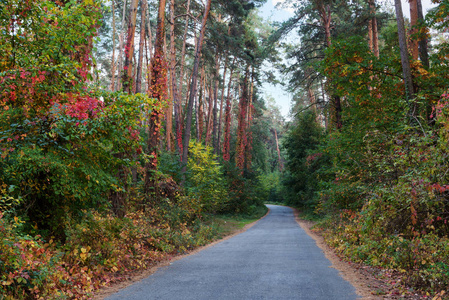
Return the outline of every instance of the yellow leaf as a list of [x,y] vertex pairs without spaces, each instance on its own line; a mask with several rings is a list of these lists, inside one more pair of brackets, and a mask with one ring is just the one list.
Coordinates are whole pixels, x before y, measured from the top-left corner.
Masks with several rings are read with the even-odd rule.
[[82,253],[86,253],[87,250],[85,248],[81,248],[81,251]]

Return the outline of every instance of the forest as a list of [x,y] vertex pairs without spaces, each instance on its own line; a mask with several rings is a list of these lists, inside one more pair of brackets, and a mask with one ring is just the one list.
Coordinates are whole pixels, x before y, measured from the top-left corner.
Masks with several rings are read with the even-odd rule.
[[[133,273],[175,255],[182,254],[224,236],[225,224],[259,218],[267,212],[264,203],[278,203],[301,209],[303,217],[317,221],[316,228],[342,259],[372,267],[400,280],[390,283],[405,297],[411,292],[435,299],[445,298],[449,281],[449,153],[448,58],[449,1],[433,0],[433,8],[426,13],[420,0],[410,0],[407,5],[370,0],[288,0],[283,3],[295,13],[285,22],[269,22],[260,15],[263,0],[0,0],[0,299],[90,299],[100,288],[128,279]],[[283,84],[292,96],[291,114],[286,120],[273,98],[262,91],[264,83]],[[404,17],[403,10],[410,10],[410,19]]]

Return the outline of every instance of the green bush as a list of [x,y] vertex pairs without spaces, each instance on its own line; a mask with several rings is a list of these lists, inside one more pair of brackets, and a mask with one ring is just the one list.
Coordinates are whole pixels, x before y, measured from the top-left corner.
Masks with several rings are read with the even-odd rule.
[[221,211],[226,210],[229,203],[229,198],[227,186],[223,171],[217,160],[217,157],[212,153],[212,149],[204,146],[196,141],[191,141],[189,148],[189,157],[187,165],[186,186],[188,196],[194,198],[198,199],[203,212],[208,213],[215,213]]

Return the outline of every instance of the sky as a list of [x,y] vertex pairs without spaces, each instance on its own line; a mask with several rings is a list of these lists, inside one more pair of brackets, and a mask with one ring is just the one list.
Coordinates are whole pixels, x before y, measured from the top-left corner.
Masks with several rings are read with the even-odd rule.
[[[279,106],[281,112],[284,117],[288,119],[291,101],[291,96],[279,85],[275,85],[264,83],[262,89],[265,95],[271,95],[275,99],[277,106]],[[265,20],[274,21],[284,21],[294,15],[289,10],[276,9],[276,4],[284,2],[286,0],[267,0],[267,1],[260,10],[262,16]],[[409,18],[409,5],[407,0],[401,0],[403,12],[405,17]],[[426,11],[430,8],[436,6],[431,3],[431,0],[422,0],[423,10]],[[394,0],[378,0],[378,2],[384,3],[389,6],[394,13]]]

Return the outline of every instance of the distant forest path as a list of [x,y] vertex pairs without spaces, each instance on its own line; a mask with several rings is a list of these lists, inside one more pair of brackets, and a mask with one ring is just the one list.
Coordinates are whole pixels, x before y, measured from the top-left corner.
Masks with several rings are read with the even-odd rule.
[[159,269],[156,273],[141,281],[107,298],[111,300],[116,299],[266,299],[327,299],[340,299],[344,300],[357,299],[356,290],[352,285],[339,276],[338,271],[331,267],[330,261],[326,259],[322,251],[297,223],[294,217],[293,210],[287,207],[268,205],[270,213],[247,231],[190,256],[174,262],[170,266]]

